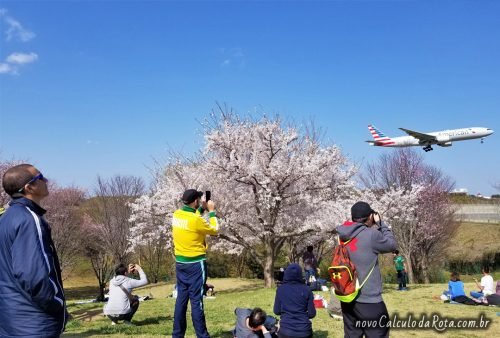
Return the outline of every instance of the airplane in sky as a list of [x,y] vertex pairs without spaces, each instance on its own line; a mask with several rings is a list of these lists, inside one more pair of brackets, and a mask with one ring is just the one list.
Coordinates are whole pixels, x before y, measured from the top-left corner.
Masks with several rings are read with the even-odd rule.
[[374,141],[367,141],[371,146],[394,147],[422,146],[423,150],[427,152],[433,150],[432,145],[438,145],[442,147],[450,147],[454,141],[460,141],[480,138],[482,144],[484,141],[484,137],[491,135],[494,131],[490,128],[476,127],[456,129],[424,133],[402,128],[398,128],[400,129],[408,134],[410,136],[402,136],[392,138],[388,137],[373,125],[368,125],[368,128],[373,137]]

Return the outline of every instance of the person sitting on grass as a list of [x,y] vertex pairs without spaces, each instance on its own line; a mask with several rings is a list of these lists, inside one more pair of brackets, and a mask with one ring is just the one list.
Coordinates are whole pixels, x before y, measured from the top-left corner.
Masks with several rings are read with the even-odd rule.
[[267,316],[266,312],[257,307],[253,309],[237,308],[235,309],[236,321],[236,325],[233,331],[234,338],[263,338],[261,337],[269,338],[276,337],[275,333],[277,320],[271,316]]
[[[133,325],[131,322],[132,318],[139,307],[138,297],[131,295],[132,289],[146,285],[148,282],[147,278],[141,267],[137,264],[129,264],[128,268],[125,264],[118,264],[115,269],[115,277],[110,280],[109,285],[109,299],[104,308],[104,313],[112,321],[112,325],[116,325],[122,319],[126,325]],[[134,279],[128,277],[129,273],[139,272],[140,280]]]
[[475,277],[474,280],[476,284],[476,285],[480,291],[478,292],[471,291],[470,293],[471,297],[478,299],[482,299],[482,298],[495,293],[494,288],[494,281],[491,275],[490,276],[490,271],[489,267],[485,266],[482,270],[483,276],[480,283],[478,281]]
[[309,286],[304,284],[302,276],[302,270],[299,264],[292,263],[285,269],[284,276],[284,283],[277,288],[274,305],[274,313],[280,316],[280,329],[278,333],[278,337],[283,338],[293,337],[300,338],[312,337],[313,333],[311,319],[316,316],[316,310],[313,301],[313,294]]
[[450,278],[448,285],[448,291],[446,294],[450,297],[451,301],[467,305],[477,305],[478,302],[470,298],[465,295],[464,286],[463,282],[460,279],[460,275],[456,272],[452,272]]

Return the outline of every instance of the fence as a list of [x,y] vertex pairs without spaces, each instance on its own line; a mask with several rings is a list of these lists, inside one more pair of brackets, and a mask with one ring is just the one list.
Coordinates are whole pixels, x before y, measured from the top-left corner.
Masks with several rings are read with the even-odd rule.
[[456,204],[457,210],[455,214],[455,218],[459,221],[466,222],[489,223],[500,223],[500,204]]

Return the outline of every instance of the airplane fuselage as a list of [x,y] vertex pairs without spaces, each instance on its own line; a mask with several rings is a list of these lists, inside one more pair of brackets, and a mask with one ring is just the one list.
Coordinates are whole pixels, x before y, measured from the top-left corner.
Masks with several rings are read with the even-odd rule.
[[451,146],[451,143],[455,141],[459,141],[482,138],[490,135],[494,132],[489,128],[477,127],[473,127],[469,128],[465,128],[424,133],[435,137],[435,140],[420,140],[412,136],[405,136],[390,138],[390,141],[380,142],[376,141],[372,144],[376,146],[393,147],[423,146],[437,145],[444,146]]

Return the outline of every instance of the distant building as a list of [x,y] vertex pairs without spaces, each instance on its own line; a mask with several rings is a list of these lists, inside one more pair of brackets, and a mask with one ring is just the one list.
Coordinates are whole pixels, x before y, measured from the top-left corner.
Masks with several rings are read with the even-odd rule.
[[459,188],[461,189],[456,189],[451,192],[451,194],[463,196],[467,196],[468,192],[469,191],[465,188]]

